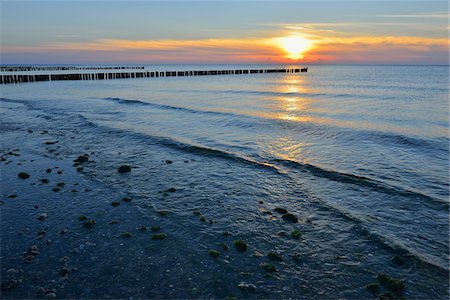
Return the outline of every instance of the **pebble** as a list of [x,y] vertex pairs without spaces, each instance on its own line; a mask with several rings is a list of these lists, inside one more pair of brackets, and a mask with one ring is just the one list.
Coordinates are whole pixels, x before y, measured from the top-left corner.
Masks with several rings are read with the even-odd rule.
[[65,267],[63,267],[60,272],[61,276],[67,276],[65,275],[69,274],[70,271],[69,268]]
[[45,219],[49,216],[45,213],[43,213],[39,215],[37,219],[40,221],[46,220]]
[[277,207],[273,210],[275,211],[282,214],[287,214],[288,212],[286,209],[278,207]]
[[25,172],[20,172],[18,175],[19,178],[23,179],[27,179],[31,176],[27,173]]
[[127,165],[123,165],[118,168],[118,173],[126,173],[131,171],[131,167]]
[[287,213],[282,216],[283,220],[294,223],[297,223],[298,222],[298,218],[292,214],[291,213]]
[[271,252],[268,253],[267,256],[269,259],[269,260],[274,261],[283,261],[283,259],[280,255],[276,253],[271,251]]
[[254,284],[244,283],[246,282],[242,282],[238,284],[238,288],[241,289],[251,291],[256,291],[257,288],[256,287]]
[[89,158],[88,154],[83,154],[85,155],[80,155],[78,158],[73,161],[73,162],[81,164],[86,162],[90,159]]
[[51,298],[56,298],[57,295],[55,294],[57,293],[51,292],[46,294],[45,293],[44,298],[48,299]]
[[245,241],[241,240],[235,240],[233,243],[237,251],[242,252],[246,251],[248,247],[247,243]]

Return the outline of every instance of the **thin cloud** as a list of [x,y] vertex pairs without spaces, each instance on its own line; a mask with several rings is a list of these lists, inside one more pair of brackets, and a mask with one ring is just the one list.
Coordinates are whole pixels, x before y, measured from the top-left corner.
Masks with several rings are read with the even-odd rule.
[[388,18],[449,18],[449,16],[448,12],[427,12],[427,13],[407,14],[391,14],[381,15],[377,15],[377,17]]

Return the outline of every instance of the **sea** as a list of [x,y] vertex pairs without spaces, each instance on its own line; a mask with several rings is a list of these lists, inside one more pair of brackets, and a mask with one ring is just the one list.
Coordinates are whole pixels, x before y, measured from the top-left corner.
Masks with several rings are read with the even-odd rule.
[[[169,247],[159,265],[140,272],[140,280],[157,283],[154,273],[175,266],[169,280],[177,282],[153,294],[149,289],[147,296],[166,295],[177,298],[193,297],[222,298],[235,295],[239,298],[371,298],[366,286],[383,274],[405,281],[405,298],[448,299],[449,285],[449,66],[386,66],[310,65],[307,73],[290,73],[144,78],[88,81],[57,81],[1,85],[1,114],[25,123],[31,116],[51,124],[60,134],[59,142],[75,153],[94,152],[97,167],[83,175],[114,189],[120,189],[123,183],[112,176],[118,165],[125,163],[133,167],[132,177],[127,183],[127,192],[134,196],[133,204],[144,216],[163,211],[170,213],[165,222],[177,242],[167,241]],[[290,68],[299,66],[245,65],[146,65],[147,71]],[[271,251],[282,256],[283,261],[267,261],[276,267],[276,272],[267,272],[265,255]],[[249,249],[240,256],[233,248],[233,239],[246,240]],[[298,224],[285,221],[275,208],[283,208],[298,218]],[[209,248],[221,250],[220,265],[207,254]],[[290,236],[293,229],[302,232],[299,239]],[[130,251],[141,251],[141,245],[131,245]],[[229,250],[218,247],[229,239]],[[163,192],[174,186],[176,193]],[[198,214],[206,217],[199,222]]]

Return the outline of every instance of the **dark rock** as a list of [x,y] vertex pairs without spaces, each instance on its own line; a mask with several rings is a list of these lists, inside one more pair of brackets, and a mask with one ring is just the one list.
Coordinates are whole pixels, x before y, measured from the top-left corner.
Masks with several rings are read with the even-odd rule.
[[371,283],[366,286],[367,290],[372,293],[372,294],[376,296],[380,291],[380,286],[376,283]]
[[118,168],[118,173],[126,173],[131,171],[131,167],[127,165],[123,165]]
[[141,226],[137,229],[140,231],[145,231],[148,229],[144,226]]
[[68,232],[68,229],[66,228],[60,231],[61,236],[62,235]]
[[225,243],[218,243],[218,246],[222,247],[224,251],[225,250],[229,250],[229,246]]
[[81,172],[85,169],[83,167],[79,167],[75,170],[78,172]]
[[47,179],[41,179],[40,182],[44,184],[50,183],[49,182],[49,180]]
[[64,172],[60,170],[56,172],[58,173],[56,174],[62,174]]
[[159,234],[154,234],[152,237],[153,240],[162,240],[166,238],[168,236],[164,233],[157,233]]
[[231,232],[225,231],[221,234],[224,236],[230,236],[233,234],[229,233]]
[[406,264],[404,260],[398,256],[396,255],[391,258],[391,262],[395,264],[395,265],[402,266]]
[[55,187],[51,190],[54,192],[59,192],[61,189],[59,187]]
[[18,196],[15,194],[11,194],[6,197],[10,198],[15,198]]
[[155,232],[160,230],[160,226],[152,226],[151,229],[151,231]]
[[201,215],[200,211],[196,210],[192,213],[196,216],[200,216]]
[[74,193],[79,192],[75,189],[72,189],[70,192]]
[[220,252],[215,250],[210,250],[209,249],[208,254],[214,258],[218,258],[220,256]]
[[283,261],[283,258],[278,254],[274,252],[269,252],[267,255],[267,258],[268,256],[269,260],[274,261]]
[[34,256],[32,255],[26,255],[24,259],[25,259],[26,262],[32,262],[34,260]]
[[26,254],[29,255],[35,256],[35,255],[39,254],[38,247],[35,245],[33,245],[28,248],[30,249],[28,249]]
[[262,201],[257,202],[260,204],[261,204],[265,203]]
[[18,175],[19,178],[23,179],[27,179],[31,176],[27,173],[25,172],[20,172]]
[[166,162],[165,160],[166,164],[170,164],[174,163],[170,160],[166,160]]
[[63,267],[60,271],[61,276],[65,276],[69,274],[70,271],[69,268],[65,267]]
[[401,296],[403,293],[405,289],[405,285],[403,281],[392,278],[389,276],[385,274],[379,274],[377,277],[378,280],[384,287],[397,296]]
[[298,218],[292,214],[288,213],[282,216],[283,220],[290,222],[296,223],[298,222]]
[[202,222],[206,222],[206,218],[202,216],[203,217],[201,217],[198,219]]
[[278,207],[277,207],[273,210],[281,214],[287,214],[288,212],[286,209]]
[[248,247],[247,243],[243,240],[235,240],[233,243],[237,251],[242,252],[246,251],[248,248]]
[[125,233],[121,233],[120,237],[121,235],[121,237],[130,238],[134,236],[132,234],[128,232],[123,232]]
[[45,219],[49,216],[45,213],[43,213],[39,215],[37,219],[40,221],[46,220]]
[[267,272],[272,273],[277,271],[275,267],[273,265],[266,263],[262,263],[260,266]]
[[176,192],[176,189],[174,188],[170,188],[165,192],[170,192],[171,193]]
[[62,188],[66,185],[65,184],[64,182],[60,182],[56,184],[57,186]]
[[82,220],[87,220],[87,217],[83,215],[80,215],[78,219],[81,221]]
[[291,236],[296,239],[301,239],[299,238],[303,235],[302,234],[299,230],[295,229],[296,230],[292,231]]
[[78,158],[73,161],[74,162],[80,164],[82,164],[89,161],[89,158],[87,154],[83,154],[85,155],[80,155]]
[[43,144],[49,145],[52,145],[58,143],[58,141],[48,141]]
[[111,201],[111,205],[114,207],[116,207],[120,205],[120,202],[116,201],[113,201],[112,203]]
[[51,173],[52,171],[52,169],[48,168],[47,170],[46,168],[46,173]]
[[96,221],[92,219],[88,219],[90,220],[86,220],[84,223],[84,227],[89,228],[87,229],[92,229],[96,223]]
[[130,202],[131,200],[131,198],[125,197],[121,199],[123,200],[122,201],[126,202]]

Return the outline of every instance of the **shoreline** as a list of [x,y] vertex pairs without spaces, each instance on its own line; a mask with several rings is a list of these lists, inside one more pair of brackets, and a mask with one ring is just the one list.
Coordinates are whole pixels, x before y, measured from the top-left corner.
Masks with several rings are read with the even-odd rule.
[[[420,287],[407,278],[409,268],[413,268],[412,277],[431,278],[438,273],[391,249],[384,249],[364,234],[358,233],[358,226],[348,224],[341,215],[328,212],[312,201],[305,201],[307,188],[292,191],[282,190],[271,198],[272,186],[286,186],[286,176],[229,160],[187,153],[136,140],[124,133],[105,128],[100,129],[76,116],[40,110],[29,103],[2,102],[2,168],[2,294],[5,299],[54,297],[59,298],[169,298],[232,297],[245,298],[328,297],[338,294],[343,297],[372,297],[368,285],[376,284],[385,292],[389,292],[376,277],[386,272],[392,280],[402,279],[405,283],[405,297],[413,296]],[[120,174],[117,169],[122,165],[131,165],[131,172]],[[246,250],[241,252],[236,244],[239,239],[246,243]],[[81,156],[87,156],[87,161],[77,164],[73,162]],[[24,179],[17,177],[20,172],[27,172],[31,177]],[[248,190],[254,183],[257,187],[258,195]],[[231,173],[227,180],[222,179],[223,173]],[[342,276],[344,280],[338,283],[335,274]],[[96,220],[92,226],[85,224],[90,220]],[[329,247],[328,243],[341,247]]]

